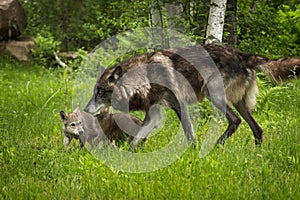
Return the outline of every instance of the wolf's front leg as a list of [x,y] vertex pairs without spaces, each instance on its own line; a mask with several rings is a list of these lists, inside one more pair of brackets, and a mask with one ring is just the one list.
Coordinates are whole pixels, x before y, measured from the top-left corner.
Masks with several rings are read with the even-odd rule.
[[161,112],[160,105],[153,105],[146,113],[145,119],[144,120],[142,128],[141,126],[138,132],[134,138],[131,143],[131,147],[134,149],[139,143],[141,140],[147,138],[150,134],[152,130],[158,127],[161,120],[162,120],[162,116]]
[[190,117],[189,116],[187,108],[187,106],[185,103],[181,102],[182,103],[178,103],[178,105],[173,107],[172,109],[175,111],[181,123],[185,134],[187,138],[188,142],[190,142],[194,144],[194,147],[196,147],[197,143],[194,132]]

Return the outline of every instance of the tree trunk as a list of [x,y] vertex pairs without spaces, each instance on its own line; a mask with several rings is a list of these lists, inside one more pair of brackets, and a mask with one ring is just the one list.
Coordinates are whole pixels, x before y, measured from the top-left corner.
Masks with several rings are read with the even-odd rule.
[[206,34],[206,39],[205,43],[207,44],[214,43],[222,43],[223,30],[224,24],[225,13],[226,7],[226,0],[211,0],[208,21],[207,29]]
[[227,4],[225,20],[225,31],[229,33],[229,34],[225,39],[225,40],[228,45],[235,46],[237,45],[237,0],[227,0]]
[[167,13],[166,12],[167,16],[168,29],[172,29],[178,31],[182,33],[185,33],[185,27],[183,23],[182,24],[183,12],[183,7],[181,3],[181,0],[174,0],[172,1],[168,1],[164,3]]
[[157,48],[162,49],[170,48],[170,40],[172,36],[171,33],[177,33],[173,31],[177,31],[185,34],[185,27],[182,22],[183,14],[183,7],[180,0],[171,1],[165,0],[156,0],[149,6],[150,10],[149,15],[150,27],[155,28],[152,33],[151,37],[152,37],[149,41],[149,45],[148,51],[152,51],[152,50]]
[[150,27],[153,28],[150,34],[151,34],[151,38],[149,38],[148,47],[148,51],[150,52],[156,49],[162,49],[166,48],[165,39],[165,28],[163,12],[163,6],[160,0],[155,0],[157,1],[153,1],[149,6],[149,15]]
[[253,14],[255,11],[257,3],[257,0],[253,0],[251,5],[250,12]]
[[67,36],[66,38],[67,34],[67,15],[65,7],[65,3],[64,0],[60,0],[61,12],[61,19],[62,35],[62,50],[65,52],[69,51],[68,50],[68,45]]

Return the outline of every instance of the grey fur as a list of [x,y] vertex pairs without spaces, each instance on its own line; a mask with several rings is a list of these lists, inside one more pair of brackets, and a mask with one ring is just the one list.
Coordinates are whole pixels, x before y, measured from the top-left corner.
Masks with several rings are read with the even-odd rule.
[[[63,111],[60,112],[61,119],[63,124],[62,128],[64,135],[64,144],[67,149],[72,139],[79,139],[82,148],[86,142],[87,143],[92,146],[96,146],[100,141],[106,141],[113,142],[116,140],[125,140],[128,138],[132,140],[134,137],[137,131],[142,124],[141,120],[129,114],[119,113],[113,114],[108,107],[95,117],[87,112],[81,112],[79,106],[72,112],[67,114]],[[120,128],[125,127],[126,123],[126,128],[122,129]],[[127,134],[123,133],[126,132]]]

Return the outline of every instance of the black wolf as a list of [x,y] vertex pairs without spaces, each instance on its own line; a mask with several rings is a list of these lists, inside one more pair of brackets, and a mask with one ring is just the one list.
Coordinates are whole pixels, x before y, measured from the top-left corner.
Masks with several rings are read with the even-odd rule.
[[119,141],[123,141],[128,139],[133,140],[135,135],[138,131],[139,127],[141,127],[143,122],[141,120],[134,116],[129,114],[123,113],[111,113],[110,108],[106,108],[105,110],[100,113],[96,116],[97,119],[100,124],[101,128],[106,136],[110,141],[118,140]]
[[111,105],[117,109],[122,111],[137,110],[142,110],[146,111],[146,115],[140,131],[139,136],[146,137],[151,128],[142,128],[148,126],[154,120],[160,120],[149,115],[149,110],[153,105],[158,104],[167,106],[174,110],[181,121],[183,128],[188,140],[196,142],[193,130],[187,110],[187,105],[198,101],[202,101],[204,97],[210,100],[220,111],[224,113],[228,121],[228,127],[216,143],[224,144],[225,140],[235,132],[241,122],[241,120],[229,105],[232,104],[249,125],[254,135],[256,144],[260,144],[263,140],[263,131],[251,114],[251,109],[255,106],[258,89],[256,81],[256,67],[271,61],[266,58],[248,53],[244,53],[237,49],[232,47],[219,45],[199,45],[165,50],[146,54],[134,57],[121,63],[106,69],[103,74],[99,77],[94,88],[94,92],[93,96],[85,108],[85,111],[95,115],[100,112],[104,108]]

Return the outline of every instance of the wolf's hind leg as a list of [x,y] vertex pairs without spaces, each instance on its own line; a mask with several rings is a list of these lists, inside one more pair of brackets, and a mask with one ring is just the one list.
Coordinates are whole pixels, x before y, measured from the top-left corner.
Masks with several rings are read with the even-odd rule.
[[240,114],[245,120],[249,125],[254,135],[255,139],[255,144],[261,144],[263,140],[263,131],[262,129],[255,120],[252,115],[250,110],[247,106],[244,100],[241,101],[235,104],[234,105],[237,110]]
[[225,115],[228,121],[228,126],[224,133],[221,136],[217,141],[217,144],[221,144],[223,145],[225,144],[225,140],[231,136],[237,129],[240,123],[241,123],[241,119],[237,116],[227,103],[226,104],[225,98],[220,97],[217,97],[213,98],[209,98],[212,103]]

